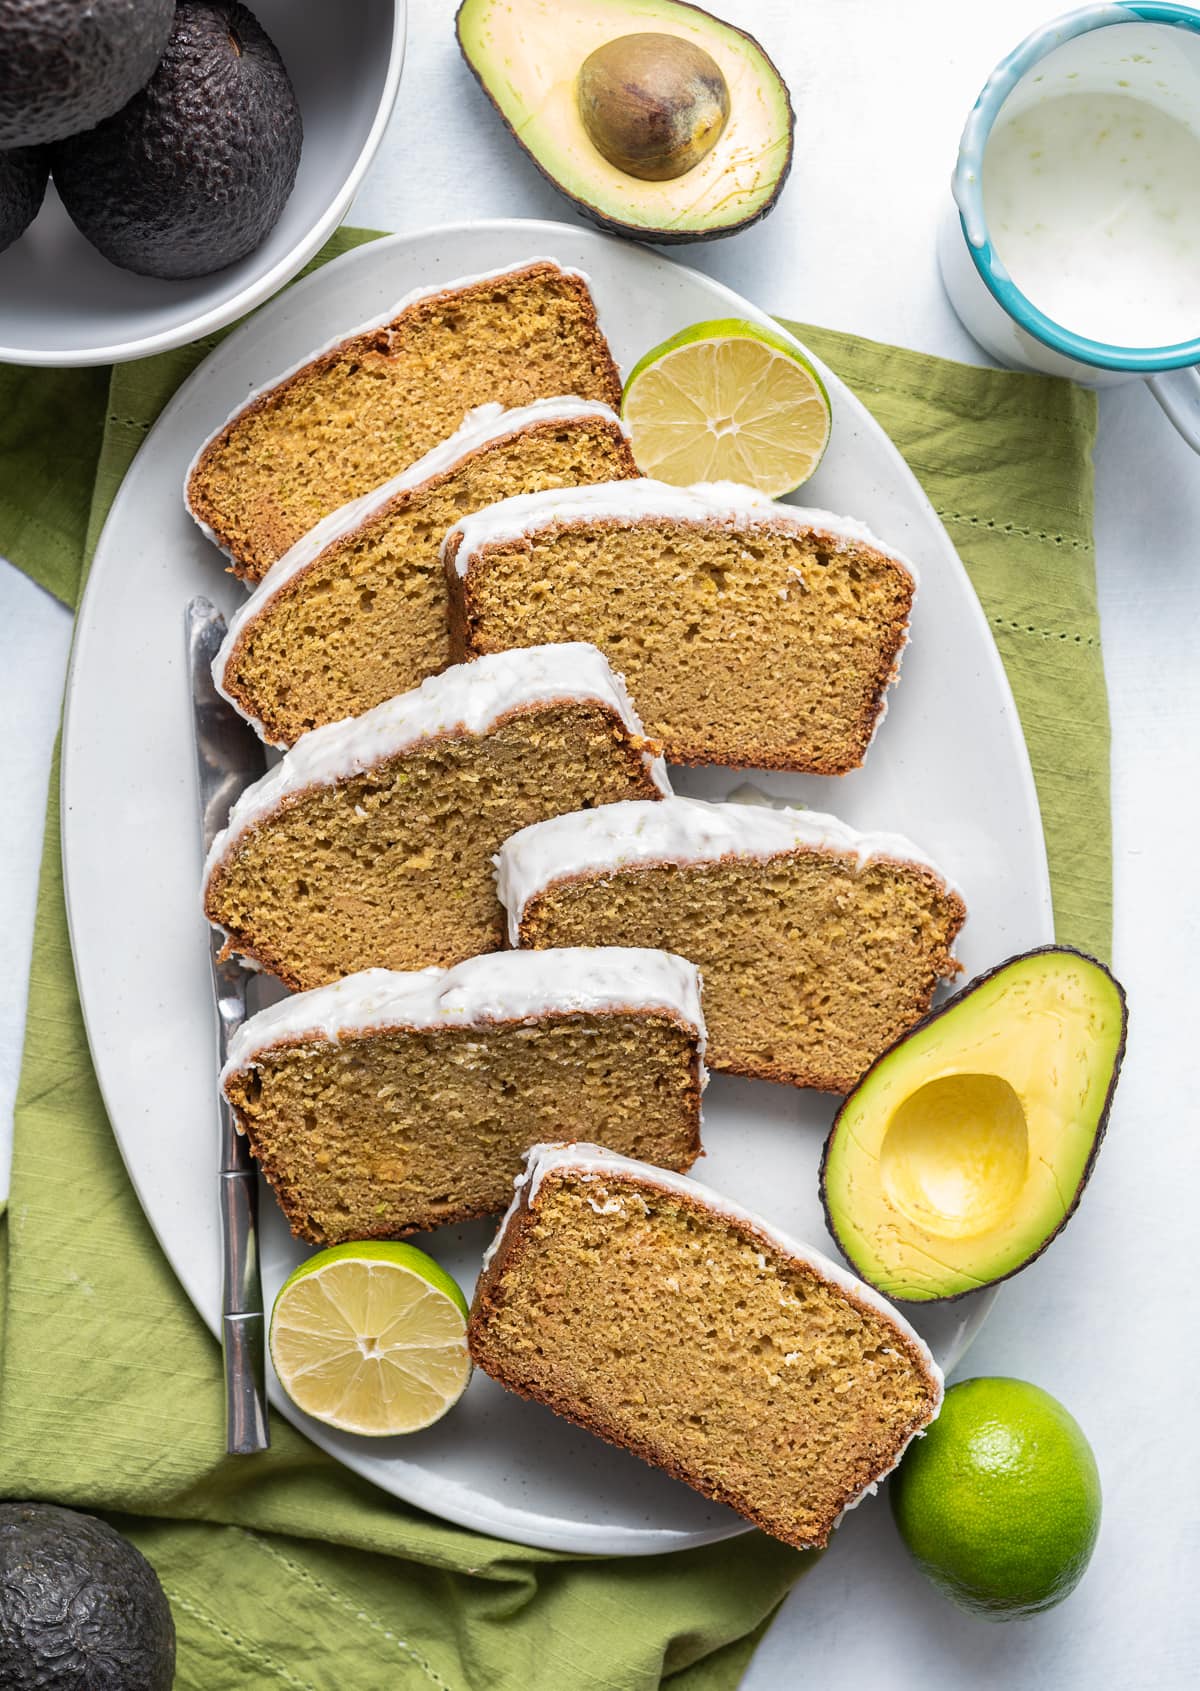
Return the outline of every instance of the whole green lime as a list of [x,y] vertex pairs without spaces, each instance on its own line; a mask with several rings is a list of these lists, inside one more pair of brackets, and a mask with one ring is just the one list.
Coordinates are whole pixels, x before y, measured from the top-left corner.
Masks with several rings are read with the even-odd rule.
[[1101,1487],[1093,1452],[1078,1423],[1054,1397],[1030,1383],[1003,1377],[980,1377],[957,1384],[947,1392],[941,1413],[924,1438],[915,1442],[890,1485],[892,1510],[905,1544],[931,1581],[964,1608],[995,1620],[1018,1618],[1051,1608],[1071,1594],[1087,1567],[1100,1529]]

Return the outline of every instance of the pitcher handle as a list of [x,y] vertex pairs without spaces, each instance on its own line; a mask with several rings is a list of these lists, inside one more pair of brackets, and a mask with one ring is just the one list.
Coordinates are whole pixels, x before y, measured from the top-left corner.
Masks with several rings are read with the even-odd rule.
[[1183,439],[1200,454],[1200,368],[1189,367],[1156,374],[1147,378],[1147,385],[1160,406]]

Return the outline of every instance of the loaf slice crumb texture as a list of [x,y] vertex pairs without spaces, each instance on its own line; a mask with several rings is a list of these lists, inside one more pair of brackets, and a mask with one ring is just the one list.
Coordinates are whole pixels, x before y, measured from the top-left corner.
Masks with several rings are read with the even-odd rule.
[[519,497],[467,519],[449,535],[446,547],[455,656],[469,656],[542,641],[585,639],[599,646],[626,677],[649,731],[662,740],[671,761],[842,774],[861,765],[905,643],[916,583],[910,566],[850,520],[775,504],[730,483],[682,490],[643,481]]
[[511,828],[569,808],[650,791],[639,750],[616,735],[611,716],[599,705],[571,704],[558,711],[522,710],[500,723],[486,737],[448,736],[386,760],[359,776],[298,796],[250,832],[208,885],[207,914],[230,934],[232,947],[299,989],[317,986],[364,967],[403,969],[444,966],[503,944],[503,917],[495,895],[491,858]]
[[[814,813],[769,811],[676,798],[667,801],[671,818],[682,816],[678,841],[663,840],[660,856],[638,861],[638,835],[671,831],[666,813],[660,829],[633,804],[581,819],[562,819],[507,842],[501,856],[501,888],[519,944],[536,947],[589,943],[661,946],[687,957],[701,967],[710,1040],[709,1061],[715,1069],[834,1092],[848,1091],[876,1057],[926,1013],[938,981],[959,972],[951,948],[967,912],[961,897],[931,865],[905,856],[907,841],[860,861],[851,830]],[[741,831],[742,839],[699,846],[691,819],[698,811]],[[818,843],[749,842],[758,820],[777,835],[786,816]],[[615,836],[593,854],[589,840],[608,832]],[[588,863],[589,854],[606,856],[607,864]]]
[[[786,1245],[765,1223],[723,1212],[723,1200],[696,1184],[617,1164],[600,1146],[536,1147],[529,1159],[537,1192],[529,1198],[529,1175],[477,1287],[468,1331],[473,1360],[495,1380],[665,1470],[708,1497],[729,1505],[768,1532],[801,1548],[824,1545],[841,1512],[895,1465],[910,1438],[937,1415],[942,1379],[922,1341],[897,1313],[819,1254]],[[582,1154],[593,1166],[570,1166]]]
[[[464,446],[445,468],[433,466],[455,442],[449,441],[398,479],[410,484],[377,502],[368,494],[363,518],[316,551],[307,536],[269,571],[235,622],[222,650],[218,680],[223,692],[271,744],[290,745],[311,729],[364,711],[444,669],[451,661],[446,582],[438,551],[445,533],[462,515],[515,493],[635,476],[639,473],[620,425],[612,413],[562,400],[520,409],[481,408],[495,414],[488,438],[482,421],[460,431]],[[292,561],[302,550],[313,555],[292,573]]]
[[[537,698],[518,680],[455,669],[359,718],[313,731],[234,808],[229,829],[215,842],[206,870],[205,913],[229,935],[229,946],[298,989],[312,988],[367,967],[409,970],[449,964],[501,946],[504,932],[491,858],[512,829],[557,813],[629,797],[657,798],[666,784],[632,713],[623,707],[606,664],[593,696],[567,672],[602,659],[577,646],[511,654],[516,669],[540,662],[547,697]],[[473,732],[455,725],[466,700],[481,691],[492,710],[485,727]],[[445,707],[443,731],[428,732],[430,699]],[[407,738],[404,724],[415,718],[427,728]],[[405,743],[389,752],[389,736]]]
[[563,393],[620,406],[620,379],[598,322],[586,279],[549,261],[535,261],[492,277],[464,280],[400,305],[389,321],[353,335],[253,398],[204,446],[188,478],[188,507],[230,555],[234,572],[254,582],[320,518],[383,482],[455,431],[471,408],[492,401],[511,407]]
[[[567,953],[560,960],[560,984],[533,1013],[508,1015],[501,1004],[467,1026],[454,1025],[454,988],[446,987],[451,1009],[432,1026],[393,1026],[284,1040],[261,1049],[224,1077],[225,1092],[296,1235],[321,1246],[354,1239],[388,1238],[502,1211],[508,1203],[527,1148],[548,1134],[592,1137],[601,1132],[619,1149],[682,1171],[699,1155],[702,1028],[676,1006],[621,1008],[620,989],[604,1005],[585,1012],[569,1008],[591,968],[587,954]],[[511,958],[492,956],[459,967],[496,964],[500,974]],[[400,987],[397,1014],[402,1015],[405,977],[393,976]],[[389,977],[381,976],[375,991],[387,994]]]

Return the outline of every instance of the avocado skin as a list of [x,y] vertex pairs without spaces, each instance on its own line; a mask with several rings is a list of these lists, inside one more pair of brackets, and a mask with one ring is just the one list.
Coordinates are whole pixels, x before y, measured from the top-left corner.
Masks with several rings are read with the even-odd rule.
[[[1015,963],[1040,955],[1075,956],[1104,973],[1115,989],[1121,1008],[1121,1031],[1108,1086],[1087,1160],[1071,1198],[1056,1228],[1023,1260],[986,1282],[988,1287],[997,1285],[1023,1271],[1049,1248],[1075,1213],[1094,1168],[1104,1137],[1127,1045],[1128,1009],[1126,991],[1105,964],[1079,948],[1057,944],[1038,947],[1009,957],[982,974],[919,1021],[871,1064],[838,1110],[825,1143],[818,1174],[819,1192],[827,1228],[851,1270],[870,1285],[871,1281],[846,1252],[827,1193],[826,1168],[839,1124],[852,1098],[872,1074],[917,1033],[944,1017],[992,978]],[[983,1289],[978,1287],[921,1300],[922,1304],[952,1303]]]
[[124,109],[91,131],[59,144],[53,151],[52,174],[61,199],[80,232],[112,263],[144,275],[168,279],[194,278],[224,268],[251,253],[276,223],[291,192],[300,158],[303,125],[294,91],[276,48],[247,7],[201,0],[179,0],[173,32],[160,66],[149,83]]
[[89,1515],[42,1503],[1,1503],[0,1508],[0,1685],[15,1691],[167,1691],[175,1679],[175,1629],[169,1605],[155,1573],[140,1552],[105,1523]]
[[41,206],[48,177],[48,158],[45,150],[38,148],[23,148],[0,152],[0,253],[20,237],[32,222]]
[[121,108],[150,79],[166,45],[174,19],[174,0],[0,0],[0,150],[50,142],[89,129]]
[[[722,238],[742,232],[765,218],[774,208],[790,173],[793,161],[794,111],[786,85],[756,37],[724,20],[726,27],[753,44],[777,75],[787,103],[788,125],[788,151],[769,198],[758,209],[740,221],[714,229],[697,228],[689,230],[655,228],[621,220],[603,212],[586,200],[569,191],[525,143],[494,99],[483,75],[472,62],[463,42],[461,31],[461,15],[467,0],[460,0],[456,18],[456,36],[461,54],[476,81],[497,112],[508,133],[547,181],[574,204],[583,217],[603,231],[658,245],[680,245]],[[691,4],[691,0],[677,0],[680,4],[706,18],[712,17],[704,8]]]

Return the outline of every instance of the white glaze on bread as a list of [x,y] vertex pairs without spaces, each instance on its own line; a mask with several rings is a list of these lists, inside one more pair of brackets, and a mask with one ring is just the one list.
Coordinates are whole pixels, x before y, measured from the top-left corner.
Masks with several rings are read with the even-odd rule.
[[917,570],[907,558],[878,539],[862,522],[825,511],[774,502],[750,488],[731,482],[703,483],[681,488],[647,478],[516,495],[466,517],[449,530],[443,544],[443,557],[461,578],[467,575],[472,561],[489,546],[508,543],[549,527],[606,521],[629,522],[658,519],[739,529],[767,523],[838,545],[867,546],[900,564],[916,584]]
[[[218,834],[205,862],[204,881],[241,835],[292,795],[316,786],[335,785],[422,741],[457,732],[481,736],[511,710],[557,702],[596,701],[615,713],[630,734],[641,738],[645,733],[623,682],[598,649],[584,642],[516,649],[479,658],[472,663],[455,666],[359,716],[317,728],[301,737],[275,768],[245,790],[231,810],[226,828]],[[664,762],[646,752],[643,757],[652,781],[665,796],[671,791]]]
[[695,1031],[702,1060],[705,1035],[698,968],[668,951],[629,947],[569,948],[489,953],[451,966],[404,973],[380,968],[362,971],[315,990],[295,994],[248,1019],[231,1040],[221,1080],[252,1063],[258,1054],[280,1044],[309,1038],[334,1041],[388,1028],[436,1029],[486,1026],[499,1022],[524,1022],[552,1015],[663,1011]]
[[505,842],[496,858],[498,895],[507,912],[510,944],[519,944],[521,918],[529,900],[557,881],[588,873],[611,873],[633,865],[666,862],[690,864],[713,863],[730,856],[764,860],[799,847],[829,851],[847,858],[857,870],[880,857],[915,864],[932,871],[952,892],[958,890],[936,863],[903,835],[881,832],[859,832],[831,815],[806,810],[733,802],[715,803],[673,795],[661,801],[629,800],[555,817],[522,829]]

